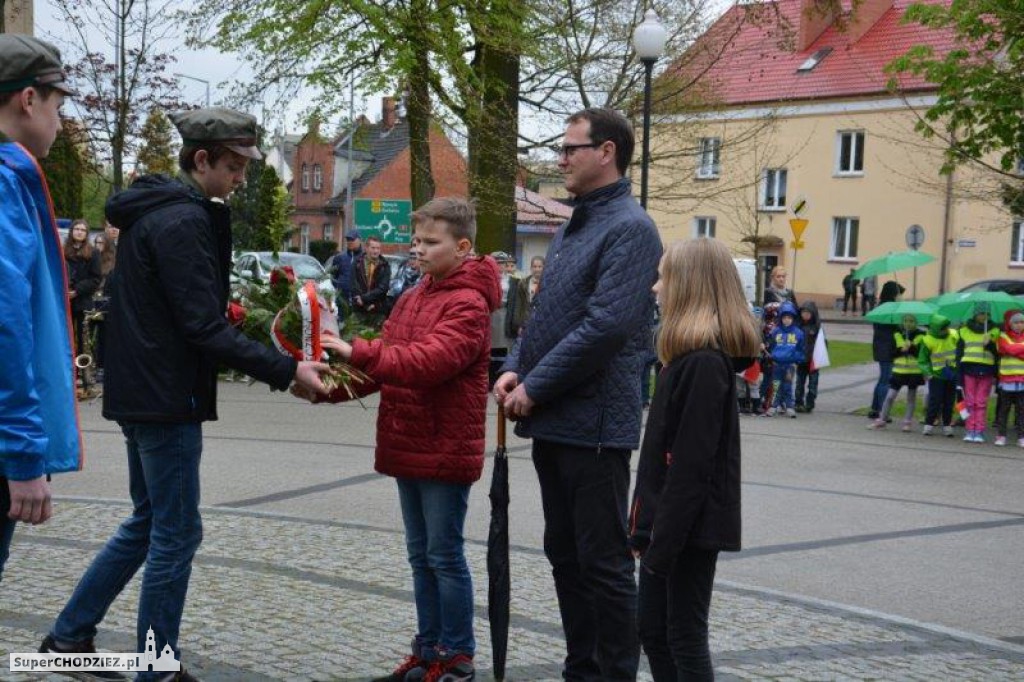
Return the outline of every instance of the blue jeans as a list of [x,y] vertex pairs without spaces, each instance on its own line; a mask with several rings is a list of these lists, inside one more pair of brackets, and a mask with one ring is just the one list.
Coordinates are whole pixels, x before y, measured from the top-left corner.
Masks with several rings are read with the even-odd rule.
[[889,388],[889,383],[892,372],[893,365],[893,361],[878,361],[879,371],[879,378],[874,390],[871,406],[871,413],[880,413]]
[[[199,469],[202,449],[201,424],[121,423],[127,446],[130,494],[135,508],[92,562],[53,627],[51,635],[60,642],[82,642],[93,638],[109,607],[144,562],[146,566],[140,592],[137,625],[137,652],[145,651],[147,632],[151,626],[155,634],[157,652],[169,643],[180,659],[177,641],[194,555],[202,540]],[[158,679],[161,674],[139,673],[138,680]]]
[[463,530],[467,509],[470,486],[429,480],[398,478],[397,482],[406,536],[408,557],[412,570],[418,625],[416,643],[420,656],[429,660],[441,653],[447,656],[458,654],[474,655],[473,614],[474,610],[472,581],[465,556]]
[[774,365],[772,376],[774,396],[773,395],[772,407],[791,409],[795,407],[794,388],[794,383],[796,378],[797,368],[796,364],[789,363],[785,364],[776,362]]

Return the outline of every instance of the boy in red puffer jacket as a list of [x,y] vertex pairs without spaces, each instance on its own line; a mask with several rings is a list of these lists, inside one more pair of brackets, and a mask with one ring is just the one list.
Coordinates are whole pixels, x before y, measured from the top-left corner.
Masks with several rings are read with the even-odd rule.
[[[474,679],[473,588],[464,552],[463,531],[470,486],[480,478],[483,467],[490,345],[490,314],[501,305],[500,269],[492,258],[471,256],[476,229],[474,208],[463,199],[445,198],[432,200],[412,214],[413,245],[423,276],[419,283],[401,297],[377,340],[355,339],[353,345],[326,335],[323,344],[369,375],[376,384],[360,388],[360,393],[381,390],[375,462],[376,472],[396,477],[413,575],[418,627],[410,655],[394,672],[376,681],[463,682]],[[330,399],[340,401],[346,398],[339,389]]]
[[1007,425],[1010,408],[1014,407],[1018,446],[1024,448],[1024,313],[1016,310],[1007,312],[1004,317],[1005,328],[998,341],[999,364],[998,377],[1000,396],[998,403],[995,423],[997,430],[995,445],[1002,446],[1006,444]]

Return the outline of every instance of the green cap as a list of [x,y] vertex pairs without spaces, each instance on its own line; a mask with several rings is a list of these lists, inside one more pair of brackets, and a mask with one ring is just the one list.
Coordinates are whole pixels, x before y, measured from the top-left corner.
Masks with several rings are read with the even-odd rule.
[[257,160],[263,158],[257,147],[257,122],[254,116],[223,107],[214,107],[194,110],[175,112],[168,116],[177,129],[186,145],[217,143],[242,156]]
[[21,90],[27,87],[45,85],[59,90],[69,95],[75,94],[65,81],[61,58],[59,50],[51,44],[28,35],[14,34],[0,34],[0,92],[12,92]]

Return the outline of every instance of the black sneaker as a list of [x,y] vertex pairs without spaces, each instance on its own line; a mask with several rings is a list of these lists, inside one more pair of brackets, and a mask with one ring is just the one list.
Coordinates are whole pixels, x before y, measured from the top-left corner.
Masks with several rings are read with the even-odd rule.
[[[59,646],[51,635],[46,635],[37,652],[44,654],[93,654],[97,652],[92,639],[65,647]],[[68,672],[54,671],[56,674],[87,682],[118,680],[128,680],[128,677],[120,673],[111,671],[105,672],[67,671]]]

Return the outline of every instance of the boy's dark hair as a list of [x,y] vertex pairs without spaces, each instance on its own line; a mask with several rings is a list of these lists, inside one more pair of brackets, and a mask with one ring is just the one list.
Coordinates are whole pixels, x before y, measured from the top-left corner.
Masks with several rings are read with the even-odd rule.
[[218,143],[205,143],[201,144],[187,144],[182,147],[179,153],[179,167],[182,171],[187,173],[197,169],[195,158],[196,153],[202,150],[206,151],[209,164],[212,166],[216,165],[219,160],[227,154],[232,153],[227,147]]
[[587,120],[590,124],[590,134],[591,142],[598,144],[609,140],[615,144],[616,152],[616,166],[621,175],[625,175],[633,156],[635,145],[635,138],[632,127],[622,114],[610,108],[592,107],[575,113],[567,119],[568,124]]
[[30,87],[34,88],[39,94],[41,99],[46,100],[59,90],[49,85],[39,84],[35,84],[17,90],[5,92],[0,92],[0,107],[5,106],[24,90]]
[[449,233],[457,240],[467,239],[474,244],[477,230],[475,216],[475,202],[460,198],[452,197],[435,198],[410,215],[413,229],[419,224],[435,220],[441,220],[447,224]]

